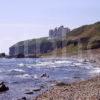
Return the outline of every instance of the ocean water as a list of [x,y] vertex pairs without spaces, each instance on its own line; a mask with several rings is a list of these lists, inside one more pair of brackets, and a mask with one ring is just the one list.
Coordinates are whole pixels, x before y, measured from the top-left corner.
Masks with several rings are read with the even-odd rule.
[[[69,58],[56,58],[58,59],[52,58],[42,58],[32,59],[28,58],[24,59],[16,59],[12,58],[14,59],[0,59],[0,82],[4,81],[7,86],[9,87],[9,91],[2,93],[0,93],[0,100],[15,100],[19,99],[23,97],[27,97],[29,99],[27,100],[32,100],[32,98],[47,90],[57,83],[58,82],[66,82],[68,83],[80,80],[85,80],[94,76],[94,75],[98,75],[100,72],[100,68],[95,68],[92,63],[88,62],[89,61],[85,62],[84,61],[83,59]],[[41,77],[45,72],[48,77]],[[39,91],[32,91],[35,89],[42,89]],[[34,92],[31,94],[25,94],[29,92]]]

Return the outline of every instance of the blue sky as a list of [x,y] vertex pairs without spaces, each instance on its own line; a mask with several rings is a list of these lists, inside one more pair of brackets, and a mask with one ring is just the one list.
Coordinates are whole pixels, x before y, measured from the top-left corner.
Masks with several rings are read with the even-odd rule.
[[100,0],[0,0],[0,37],[1,35],[0,42],[0,52],[4,52],[8,53],[8,48],[15,43],[19,41],[28,39],[41,37],[46,36],[48,36],[48,32],[50,28],[54,28],[54,27],[62,25],[70,27],[72,29],[82,25],[87,24],[93,23],[97,21],[100,21]]

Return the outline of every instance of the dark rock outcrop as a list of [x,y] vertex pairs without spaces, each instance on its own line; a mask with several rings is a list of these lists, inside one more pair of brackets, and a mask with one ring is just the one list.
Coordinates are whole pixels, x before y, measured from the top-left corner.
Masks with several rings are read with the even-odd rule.
[[1,82],[0,85],[0,92],[4,92],[9,90],[9,88],[3,83],[5,82]]
[[0,58],[6,57],[6,54],[4,53],[0,53]]
[[45,73],[41,75],[41,79],[42,78],[44,77],[49,78],[49,77],[50,76]]

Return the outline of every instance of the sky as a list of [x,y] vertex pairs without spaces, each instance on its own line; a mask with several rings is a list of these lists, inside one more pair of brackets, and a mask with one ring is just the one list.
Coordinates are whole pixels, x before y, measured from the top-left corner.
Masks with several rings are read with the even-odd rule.
[[98,21],[100,21],[100,0],[0,0],[0,52],[4,52],[9,53],[9,47],[11,46],[17,42],[24,40],[41,37],[48,36],[48,33],[49,29],[52,29],[61,25],[63,25],[72,29],[75,28],[76,28],[82,25],[94,23]]

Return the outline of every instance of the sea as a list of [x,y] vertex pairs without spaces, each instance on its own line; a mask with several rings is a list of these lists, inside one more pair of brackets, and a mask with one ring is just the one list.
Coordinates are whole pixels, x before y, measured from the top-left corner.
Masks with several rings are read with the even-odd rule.
[[23,97],[25,97],[28,99],[26,100],[31,100],[40,94],[46,91],[47,91],[55,85],[60,82],[71,83],[76,81],[85,80],[86,80],[95,76],[96,75],[100,74],[100,68],[96,67],[94,67],[92,63],[89,62],[91,61],[84,61],[84,59],[78,59],[70,57],[68,58],[27,58],[21,59],[16,58],[8,59],[4,58],[0,58],[0,82],[4,82],[9,88],[9,91],[4,92],[0,93],[0,100],[17,100]]

